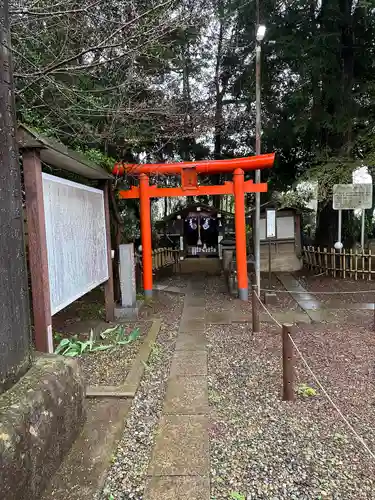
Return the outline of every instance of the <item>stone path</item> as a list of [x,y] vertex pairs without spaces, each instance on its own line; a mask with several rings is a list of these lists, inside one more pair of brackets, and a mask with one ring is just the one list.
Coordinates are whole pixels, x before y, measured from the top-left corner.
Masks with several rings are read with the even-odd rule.
[[145,500],[210,500],[208,417],[207,358],[205,331],[205,299],[202,284],[193,280],[186,292],[183,312],[176,344],[176,349],[172,361],[163,412],[159,425],[149,470],[149,479],[145,492]]
[[307,291],[293,275],[289,273],[276,273],[277,277],[284,287],[291,295],[302,309],[306,311],[315,310],[321,308],[321,304],[319,300],[317,300],[315,296]]

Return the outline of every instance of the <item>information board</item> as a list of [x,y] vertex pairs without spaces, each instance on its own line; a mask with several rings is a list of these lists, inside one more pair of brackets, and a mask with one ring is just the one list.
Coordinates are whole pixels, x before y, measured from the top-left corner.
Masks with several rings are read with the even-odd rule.
[[373,188],[372,184],[369,183],[365,184],[337,184],[333,186],[333,210],[345,210],[368,209],[372,208],[372,194]]
[[51,308],[52,315],[56,313],[94,288],[108,280],[108,266],[106,232],[103,191],[81,184],[43,173],[43,191],[46,231]]

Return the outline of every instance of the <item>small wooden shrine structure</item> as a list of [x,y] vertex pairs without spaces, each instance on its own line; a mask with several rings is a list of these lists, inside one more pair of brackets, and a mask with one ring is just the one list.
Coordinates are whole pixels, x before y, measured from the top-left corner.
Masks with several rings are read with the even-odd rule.
[[234,234],[234,214],[220,210],[212,206],[199,203],[194,203],[181,208],[175,211],[156,223],[156,227],[159,238],[164,241],[164,239],[172,242],[174,247],[179,249],[182,258],[217,258],[221,257],[221,247],[220,243],[226,233],[230,232]]

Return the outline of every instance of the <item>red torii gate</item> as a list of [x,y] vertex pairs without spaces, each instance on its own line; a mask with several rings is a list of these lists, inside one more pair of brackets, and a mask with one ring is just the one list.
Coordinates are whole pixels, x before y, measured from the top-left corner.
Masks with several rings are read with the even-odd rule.
[[[167,164],[116,164],[113,169],[113,173],[119,175],[127,174],[139,176],[139,187],[134,186],[127,190],[120,191],[119,196],[123,199],[129,199],[140,198],[140,216],[143,263],[143,284],[145,297],[151,297],[153,288],[152,269],[151,213],[150,204],[150,198],[157,197],[167,197],[232,194],[235,198],[235,219],[236,253],[239,298],[248,301],[248,285],[246,243],[245,203],[244,194],[250,192],[267,192],[267,183],[254,184],[252,180],[244,181],[244,171],[271,168],[274,162],[275,153],[242,158],[223,160],[209,160],[194,162],[183,162]],[[161,188],[154,185],[149,185],[149,174],[154,175],[181,175],[181,187]],[[221,185],[207,186],[198,184],[198,174],[215,174],[233,172],[233,182],[228,181]]]

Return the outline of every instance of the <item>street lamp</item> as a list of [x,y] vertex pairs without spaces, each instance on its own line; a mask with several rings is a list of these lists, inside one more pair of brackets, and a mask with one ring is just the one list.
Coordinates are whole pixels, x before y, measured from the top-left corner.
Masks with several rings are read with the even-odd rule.
[[256,38],[257,41],[260,42],[262,41],[265,35],[266,29],[265,25],[259,25],[257,29]]
[[[265,35],[266,29],[265,25],[258,25],[256,33],[256,135],[256,155],[261,155],[261,93],[260,80],[261,76],[260,72],[261,54],[261,43]],[[254,248],[256,283],[258,294],[260,294],[260,192],[256,192],[255,197],[256,204],[255,209]],[[261,171],[256,169],[255,176],[255,183],[261,183]]]

